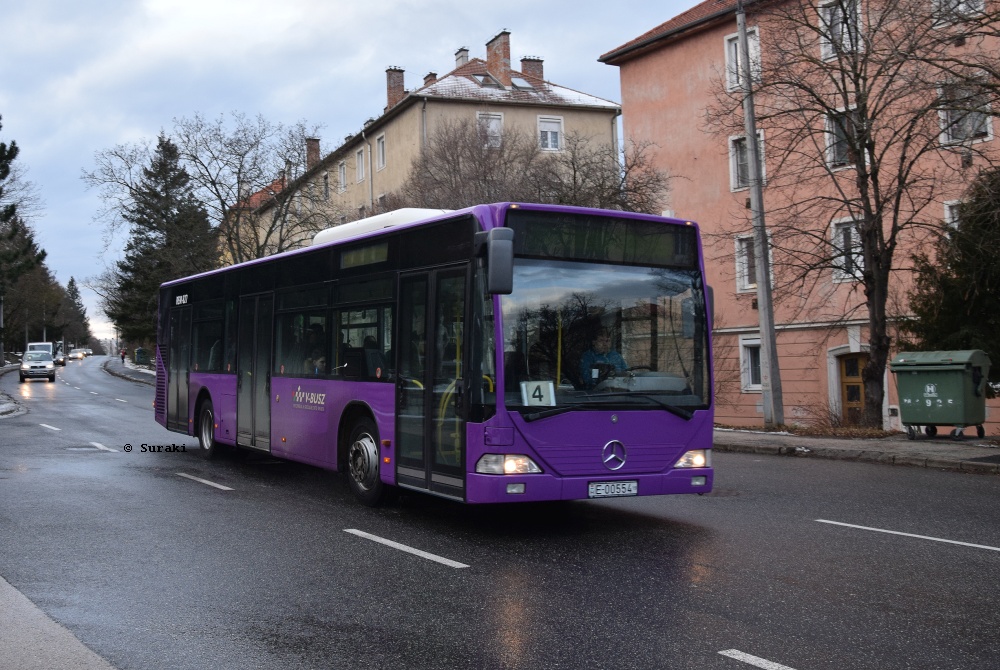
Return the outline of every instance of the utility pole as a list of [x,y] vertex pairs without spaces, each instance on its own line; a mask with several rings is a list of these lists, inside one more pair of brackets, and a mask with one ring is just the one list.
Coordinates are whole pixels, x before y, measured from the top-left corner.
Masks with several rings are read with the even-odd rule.
[[754,248],[761,350],[760,361],[764,424],[769,427],[784,424],[783,401],[773,313],[769,248],[764,216],[762,184],[752,87],[752,73],[743,0],[738,0],[736,14],[738,31],[739,61],[739,78],[742,90],[747,153],[749,166],[750,195]]

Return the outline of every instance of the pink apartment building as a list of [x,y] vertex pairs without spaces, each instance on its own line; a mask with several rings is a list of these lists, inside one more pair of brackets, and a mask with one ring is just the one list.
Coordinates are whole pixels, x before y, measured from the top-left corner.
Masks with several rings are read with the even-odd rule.
[[[627,140],[654,142],[658,147],[657,164],[672,177],[671,208],[676,215],[698,221],[704,233],[707,270],[715,295],[716,421],[720,424],[748,426],[762,425],[759,355],[760,337],[751,241],[751,222],[739,134],[710,132],[705,111],[717,103],[719,91],[733,84],[737,26],[734,0],[707,0],[602,56],[599,61],[619,67],[624,130]],[[863,406],[864,388],[861,372],[868,358],[868,320],[863,297],[849,270],[833,268],[792,290],[775,282],[775,319],[786,423],[853,422]],[[921,216],[945,226],[968,180],[974,176],[980,153],[994,146],[992,117],[986,112],[977,118],[976,156],[955,154],[970,170],[955,172],[960,178],[939,186],[935,199],[921,206]],[[906,315],[906,296],[911,282],[904,262],[923,238],[917,234],[901,238],[894,265],[901,268],[889,282],[891,316]],[[769,43],[775,36],[767,24],[748,12],[752,60],[770,58]],[[883,426],[890,429],[900,429],[895,380],[887,368],[884,379]],[[775,186],[766,181],[769,170],[775,170],[767,143],[781,131],[764,123],[758,126],[765,174],[764,202],[766,212]],[[840,221],[818,217],[800,221],[835,243],[851,232]],[[996,402],[987,409],[987,434],[1000,433]],[[817,21],[829,16],[830,3],[817,3],[814,9]],[[780,276],[784,259],[775,252],[773,273]],[[816,41],[817,57],[825,46]],[[891,317],[889,335],[896,336]]]

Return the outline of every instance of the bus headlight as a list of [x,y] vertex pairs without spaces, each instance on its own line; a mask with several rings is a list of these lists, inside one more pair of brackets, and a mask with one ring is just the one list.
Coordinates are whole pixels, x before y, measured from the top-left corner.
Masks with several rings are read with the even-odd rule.
[[515,474],[534,474],[542,472],[541,468],[530,458],[524,455],[514,454],[486,454],[481,457],[476,465],[476,472],[482,474],[510,475]]
[[675,468],[702,468],[711,467],[711,450],[698,449],[700,450],[691,450],[685,453],[674,465]]

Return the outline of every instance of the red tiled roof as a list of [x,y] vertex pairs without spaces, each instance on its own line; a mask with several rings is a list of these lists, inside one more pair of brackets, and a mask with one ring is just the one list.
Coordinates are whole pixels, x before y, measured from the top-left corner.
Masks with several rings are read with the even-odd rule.
[[735,10],[736,4],[733,0],[705,0],[705,1],[671,19],[621,46],[606,53],[599,58],[600,62],[612,62],[641,46],[655,41],[660,38],[683,29],[697,25],[714,16]]

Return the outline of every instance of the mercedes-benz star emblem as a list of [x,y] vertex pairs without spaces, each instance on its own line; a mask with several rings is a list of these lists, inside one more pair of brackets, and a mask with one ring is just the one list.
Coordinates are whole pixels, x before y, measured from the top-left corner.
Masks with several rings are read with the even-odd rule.
[[615,471],[623,467],[626,461],[626,451],[625,446],[619,441],[615,440],[607,443],[604,447],[602,453],[602,459],[606,468],[612,471]]

